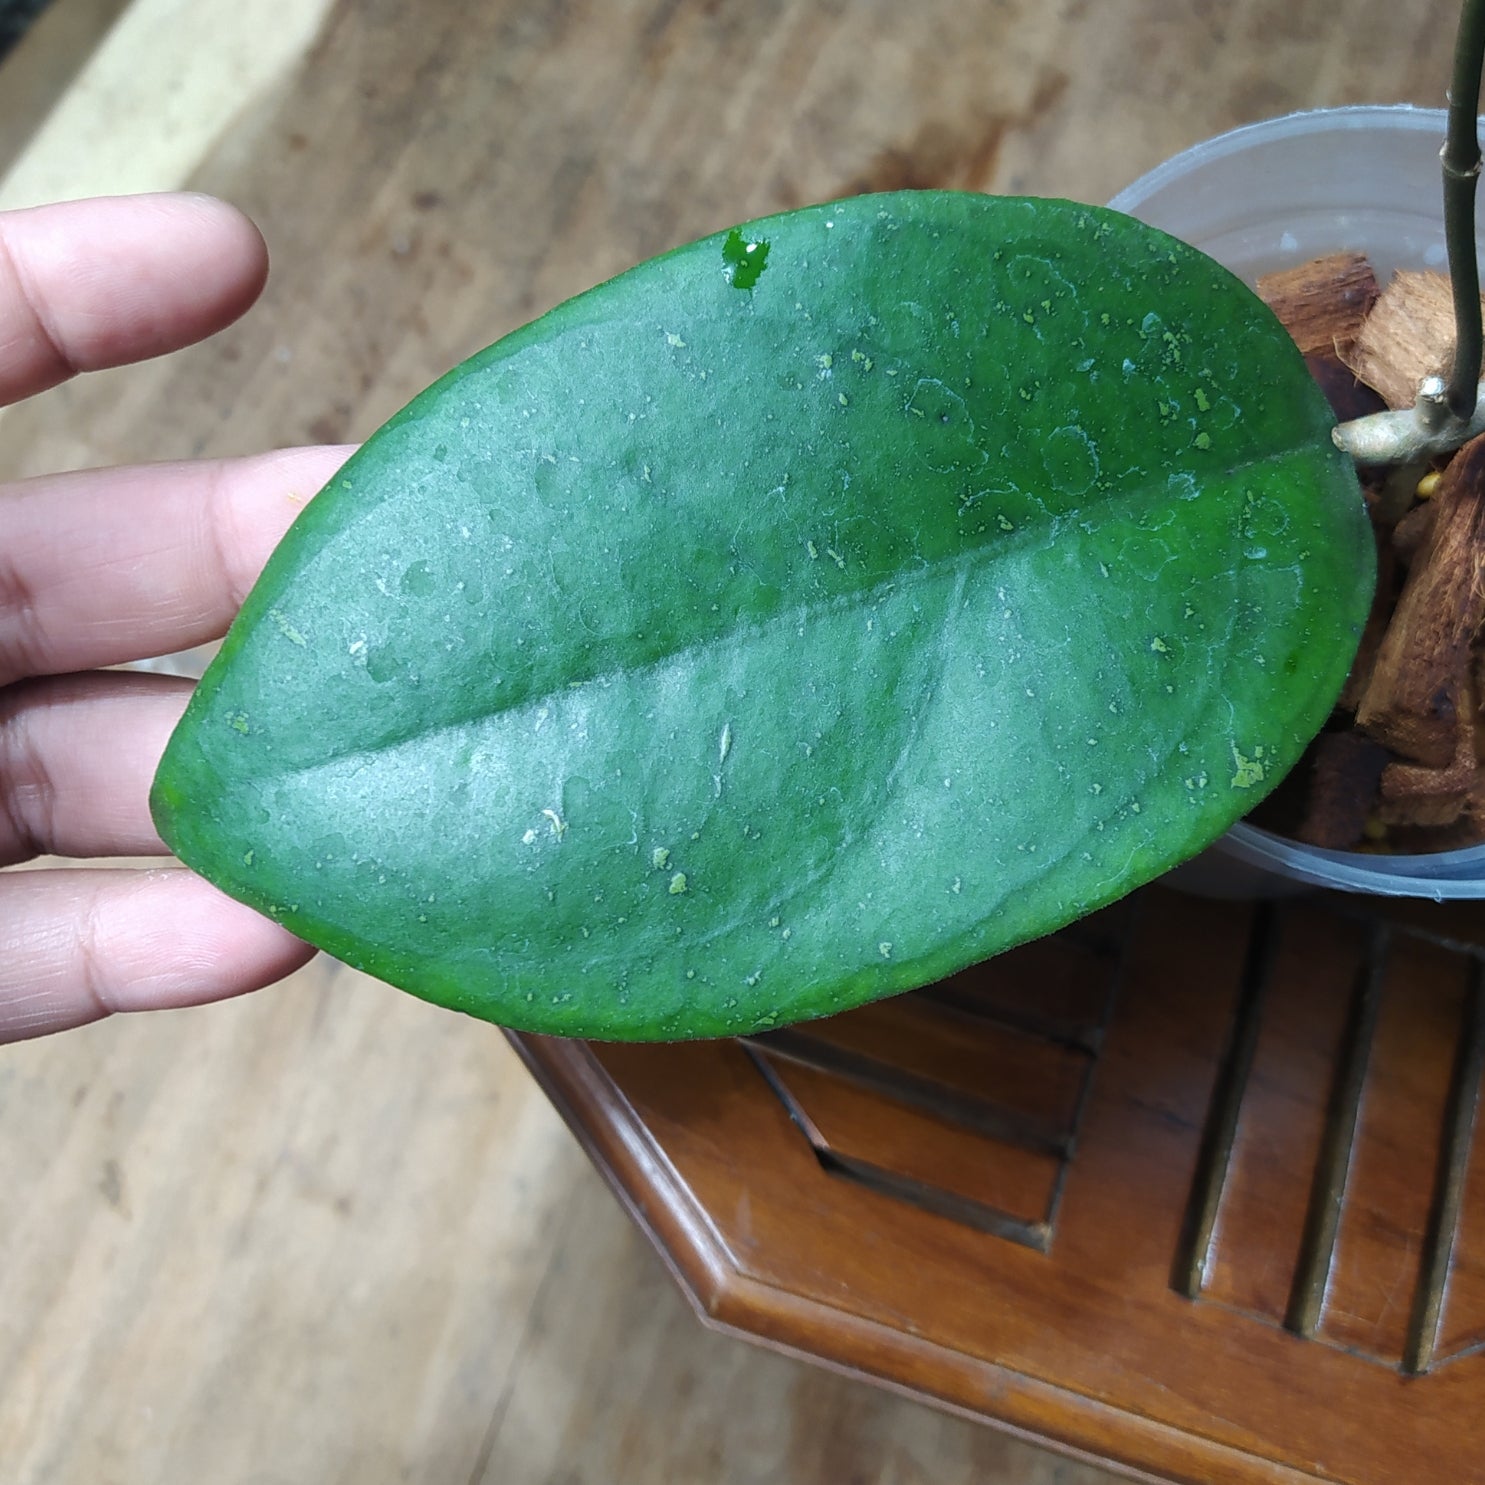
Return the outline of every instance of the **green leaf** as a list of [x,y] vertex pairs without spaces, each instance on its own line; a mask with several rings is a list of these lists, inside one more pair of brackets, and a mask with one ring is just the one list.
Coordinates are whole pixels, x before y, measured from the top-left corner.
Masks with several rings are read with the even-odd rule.
[[513,1027],[626,1039],[732,1033],[814,1016],[920,984],[1089,912],[1194,853],[1250,808],[1295,760],[1339,690],[1370,598],[1372,547],[1353,472],[1329,443],[1329,412],[1283,330],[1243,286],[1198,253],[1114,213],[1064,203],[927,192],[857,199],[761,221],[674,251],[560,307],[454,370],[381,430],[311,505],[271,561],[168,748],[153,798],[161,833],[197,871],[330,952],[416,994]]

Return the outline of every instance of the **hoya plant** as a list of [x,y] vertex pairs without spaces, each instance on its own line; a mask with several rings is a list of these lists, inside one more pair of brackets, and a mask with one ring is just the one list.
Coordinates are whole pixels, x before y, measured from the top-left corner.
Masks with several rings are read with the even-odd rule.
[[1333,416],[1283,327],[1245,286],[1196,250],[1117,213],[1065,202],[930,191],[861,197],[751,222],[650,261],[555,309],[450,372],[383,427],[309,506],[267,566],[173,737],[154,786],[155,819],[180,858],[217,884],[343,960],[429,1000],[522,1030],[629,1039],[737,1034],[824,1014],[920,985],[1089,913],[1195,854],[1251,809],[1297,759],[1341,690],[1372,595],[1374,547],[1351,458],[1332,441]]

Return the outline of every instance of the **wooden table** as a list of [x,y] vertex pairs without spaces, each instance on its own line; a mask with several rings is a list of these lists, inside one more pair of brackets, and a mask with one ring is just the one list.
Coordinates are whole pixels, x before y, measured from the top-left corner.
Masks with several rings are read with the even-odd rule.
[[[261,308],[223,337],[164,363],[95,376],[0,417],[0,475],[363,436],[450,363],[571,293],[659,249],[747,216],[866,188],[943,185],[1103,198],[1174,150],[1237,123],[1305,105],[1440,99],[1454,21],[1443,0],[1233,0],[1225,6],[1125,1],[551,0],[58,0],[0,77],[0,206],[102,190],[193,186],[238,200],[266,230],[275,273]],[[0,1054],[0,1459],[15,1482],[574,1482],[1103,1481],[1104,1472],[701,1330],[500,1037],[321,960],[278,988],[230,1005],[103,1025]],[[1251,1078],[1268,1079],[1275,1009],[1236,1024],[1248,920],[1208,909],[1220,969],[1169,961],[1151,987],[1119,1000],[1091,1080],[1089,1048],[1032,1036],[1047,1077],[997,1111],[929,1094],[869,1126],[898,1150],[842,1138],[837,1112],[861,1094],[860,1062],[798,1044],[619,1053],[531,1052],[698,1294],[727,1322],[1033,1433],[1183,1477],[1248,1479],[1265,1450],[1331,1469],[1343,1413],[1400,1391],[1413,1412],[1356,1428],[1373,1479],[1412,1480],[1426,1449],[1473,1439],[1450,1421],[1471,1387],[1474,1288],[1471,1214],[1438,1327],[1417,1309],[1438,1162],[1444,1139],[1418,1146],[1416,1178],[1396,1193],[1398,1162],[1357,1166],[1383,1184],[1341,1209],[1337,1275],[1353,1275],[1352,1241],[1397,1258],[1390,1288],[1320,1307],[1311,1341],[1286,1333],[1295,1235],[1313,1253],[1303,1152],[1240,1123],[1225,1180],[1201,1184],[1233,1024],[1258,1027]],[[1456,952],[1419,941],[1406,990],[1385,992],[1374,1049],[1426,1031],[1435,1081],[1420,1089],[1376,1061],[1359,1130],[1402,1082],[1447,1123],[1451,1073],[1437,1055],[1469,998]],[[1352,992],[1336,981],[1296,1066],[1312,1141],[1315,1091],[1335,1069],[1332,1016]],[[934,1169],[914,1133],[946,1110],[975,1162]],[[781,1210],[808,1229],[851,1221],[828,1268],[782,1239]],[[914,1307],[930,1300],[961,1315],[955,1334],[913,1338]],[[935,1009],[987,1048],[1003,1031],[976,1010]],[[1270,1269],[1244,1267],[1253,1224],[1287,1244]],[[617,1091],[635,1117],[590,1120],[580,1100]],[[634,1175],[641,1156],[671,1183],[663,1211]],[[1338,933],[1325,914],[1284,921],[1279,938]],[[1139,1200],[1088,1179],[1122,1158]],[[1136,1077],[1144,1027],[1163,1062],[1149,1087]],[[702,1148],[741,1111],[753,1142]],[[1194,1300],[1170,1287],[1176,1254],[1195,1260]],[[1415,1381],[1399,1371],[1431,1334],[1434,1369]],[[1133,1322],[1186,1322],[1161,1352]],[[1031,1117],[1038,1141],[1030,1155],[1003,1137]],[[1193,1337],[1224,1338],[1216,1360]]]
[[522,1051],[707,1320],[1162,1479],[1253,1484],[1469,1479],[1485,1456],[1485,1144],[1474,1137],[1485,1045],[1485,926],[1477,909],[1414,904],[1382,912],[1339,897],[1262,905],[1204,901],[1155,887],[1083,925],[900,999],[756,1039],[678,1047],[608,1047],[522,1036]]

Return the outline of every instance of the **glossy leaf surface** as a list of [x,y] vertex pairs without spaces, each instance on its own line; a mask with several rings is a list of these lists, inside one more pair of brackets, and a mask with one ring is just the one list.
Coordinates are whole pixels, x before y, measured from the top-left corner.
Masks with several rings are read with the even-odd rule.
[[566,304],[456,369],[381,430],[311,505],[270,563],[168,749],[153,800],[162,833],[189,865],[337,956],[425,997],[514,1027],[612,1037],[707,1035],[780,1024],[913,986],[1063,923],[1150,879],[1209,842],[1274,784],[1324,718],[1343,680],[1371,591],[1371,539],[1352,471],[1329,443],[1330,415],[1283,331],[1246,289],[1204,257],[1127,218],[1065,203],[923,193],[859,199],[771,219],[679,249]]

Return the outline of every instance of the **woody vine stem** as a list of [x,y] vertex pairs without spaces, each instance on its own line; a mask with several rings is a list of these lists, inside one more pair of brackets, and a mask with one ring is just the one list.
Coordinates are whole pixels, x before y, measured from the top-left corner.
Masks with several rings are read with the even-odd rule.
[[1480,382],[1482,355],[1482,321],[1475,227],[1475,196],[1482,161],[1477,120],[1485,46],[1485,0],[1464,0],[1456,42],[1445,143],[1441,153],[1445,232],[1455,319],[1455,347],[1448,378],[1430,377],[1421,385],[1414,408],[1379,414],[1340,425],[1333,434],[1336,443],[1363,464],[1413,463],[1446,453],[1485,430],[1485,389]]
[[1482,162],[1477,123],[1482,63],[1485,52],[1485,5],[1479,0],[1468,0],[1462,10],[1450,92],[1447,137],[1442,155],[1446,239],[1452,284],[1456,331],[1456,346],[1445,398],[1451,417],[1466,422],[1473,416],[1477,402],[1482,350],[1482,321],[1475,237],[1475,193]]

